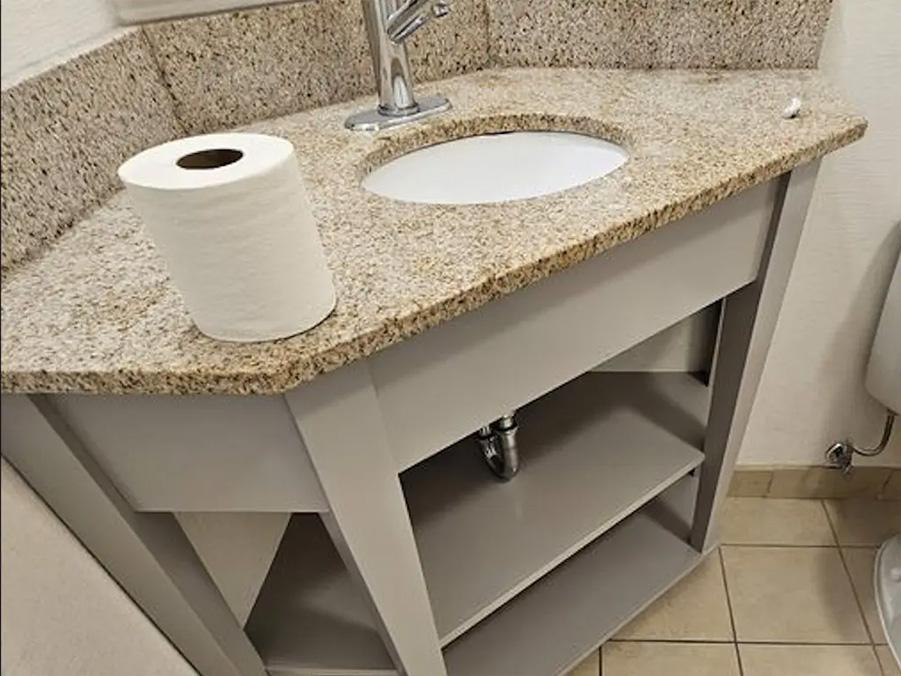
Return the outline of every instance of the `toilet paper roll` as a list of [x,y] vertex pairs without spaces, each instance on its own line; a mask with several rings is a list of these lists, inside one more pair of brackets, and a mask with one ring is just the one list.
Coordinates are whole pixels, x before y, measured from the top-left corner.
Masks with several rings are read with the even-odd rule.
[[277,339],[302,332],[321,322],[335,307],[335,291],[292,144],[284,139],[260,134],[228,133],[185,138],[145,150],[122,164],[118,172],[135,207],[167,265],[171,277],[198,328],[210,337],[229,341],[250,342]]

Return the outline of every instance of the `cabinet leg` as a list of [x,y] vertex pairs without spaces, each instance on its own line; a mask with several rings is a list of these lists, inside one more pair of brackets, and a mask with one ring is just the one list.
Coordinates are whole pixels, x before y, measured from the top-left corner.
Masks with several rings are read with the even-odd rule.
[[446,672],[414,537],[395,462],[389,448],[373,386],[366,364],[356,363],[341,368],[285,395],[331,510],[321,516],[345,564],[367,595],[379,624],[379,629],[399,672],[407,676],[445,676]]
[[772,222],[756,280],[726,297],[723,302],[716,362],[714,366],[712,398],[704,447],[705,459],[702,469],[691,539],[692,545],[702,552],[717,543],[716,521],[720,506],[728,491],[729,482],[745,431],[797,249],[820,161],[815,161],[798,168],[782,178]]

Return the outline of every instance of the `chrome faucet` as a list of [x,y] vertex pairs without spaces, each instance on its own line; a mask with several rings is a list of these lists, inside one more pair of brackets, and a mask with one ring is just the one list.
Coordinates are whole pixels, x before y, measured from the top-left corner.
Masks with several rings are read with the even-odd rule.
[[442,17],[450,11],[450,6],[446,0],[362,0],[366,30],[369,41],[379,99],[377,108],[352,115],[345,122],[346,127],[353,130],[376,131],[423,118],[450,109],[450,102],[442,96],[426,96],[417,101],[413,94],[413,81],[405,43],[406,39],[432,19]]

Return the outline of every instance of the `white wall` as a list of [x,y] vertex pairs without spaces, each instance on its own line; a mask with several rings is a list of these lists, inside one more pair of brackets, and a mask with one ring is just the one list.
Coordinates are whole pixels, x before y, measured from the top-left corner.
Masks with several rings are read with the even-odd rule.
[[0,542],[3,564],[0,586],[2,620],[0,624],[0,673],[10,676],[198,676],[191,667],[6,461],[0,462]]
[[2,27],[2,39],[0,43],[0,55],[3,59],[0,74],[4,80],[15,77],[19,72],[39,65],[47,59],[67,51],[79,44],[95,40],[115,31],[116,22],[109,0],[1,0],[0,5],[0,20]]
[[[894,260],[901,245],[901,10],[900,0],[835,0],[820,65],[828,77],[870,120],[866,138],[824,160],[797,259],[739,460],[739,464],[820,464],[827,444],[849,436],[865,444],[874,444],[880,433],[884,409],[867,395],[863,384],[866,361]],[[869,464],[901,466],[901,428],[888,451]]]

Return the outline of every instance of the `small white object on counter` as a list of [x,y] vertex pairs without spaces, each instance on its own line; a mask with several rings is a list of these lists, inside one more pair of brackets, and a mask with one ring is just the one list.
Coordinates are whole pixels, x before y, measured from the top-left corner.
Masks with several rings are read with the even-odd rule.
[[793,97],[788,106],[784,110],[782,114],[783,118],[788,119],[796,118],[800,113],[802,106],[802,100],[798,97]]
[[335,291],[292,143],[284,139],[260,134],[230,133],[205,135],[177,140],[145,150],[121,165],[118,172],[135,207],[167,265],[170,274],[199,330],[211,337],[226,341],[249,342],[272,340],[300,333],[320,323],[335,307]]

